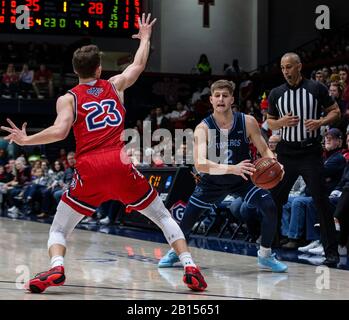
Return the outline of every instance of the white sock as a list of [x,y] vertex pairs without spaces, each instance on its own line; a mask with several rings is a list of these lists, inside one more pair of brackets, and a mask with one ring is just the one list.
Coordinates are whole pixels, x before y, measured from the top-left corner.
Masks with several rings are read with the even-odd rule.
[[194,263],[190,253],[188,252],[183,252],[183,253],[179,255],[179,258],[181,262],[184,267],[189,266],[196,267],[195,263]]
[[64,257],[62,256],[53,256],[51,259],[51,268],[53,268],[59,266],[64,266]]
[[270,256],[271,254],[271,248],[266,248],[262,246],[260,246],[259,254],[260,256],[265,258]]

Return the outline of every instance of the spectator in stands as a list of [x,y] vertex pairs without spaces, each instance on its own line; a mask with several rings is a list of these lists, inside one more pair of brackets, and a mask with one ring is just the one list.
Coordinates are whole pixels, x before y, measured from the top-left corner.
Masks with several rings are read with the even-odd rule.
[[323,72],[322,70],[318,70],[315,75],[315,81],[320,82],[324,84],[325,84]]
[[30,92],[33,90],[33,84],[34,74],[33,70],[29,70],[28,64],[23,64],[22,70],[19,76],[19,86],[20,94],[18,98],[24,97],[25,98],[31,98]]
[[56,207],[54,201],[53,194],[57,191],[61,191],[61,185],[63,185],[64,169],[63,163],[58,160],[56,160],[51,170],[50,168],[48,172],[49,181],[48,185],[42,192],[41,213],[36,216],[39,218],[44,218],[48,216],[52,207]]
[[[313,228],[317,220],[317,211],[313,199],[309,194],[305,189],[305,195],[301,197],[296,197],[292,203],[290,229],[288,234],[289,242],[281,246],[286,249],[294,249],[302,246],[303,244],[302,237],[305,224],[307,226],[306,239],[312,242],[320,239],[319,233]],[[346,161],[341,152],[342,138],[340,130],[336,128],[332,128],[326,133],[325,140],[324,167],[324,173],[327,191],[327,197],[333,191],[338,184],[341,178],[346,165]]]
[[172,127],[175,129],[186,129],[188,126],[187,122],[190,116],[190,112],[186,110],[185,110],[184,106],[182,102],[177,102],[176,106],[176,110],[172,111],[168,116],[168,118],[172,124]]
[[41,168],[41,160],[35,160],[32,164],[30,161],[31,167],[31,175],[35,177],[34,178],[35,180],[36,170],[40,168]]
[[30,167],[26,166],[25,159],[20,157],[15,160],[15,175],[14,179],[6,184],[8,192],[8,198],[7,200],[10,208],[8,210],[8,216],[12,218],[17,218],[19,214],[19,209],[18,207],[20,203],[16,197],[24,193],[25,189],[31,182],[31,171]]
[[6,194],[7,192],[6,184],[11,181],[12,181],[14,177],[11,173],[6,170],[6,166],[8,166],[9,165],[3,166],[5,165],[0,165],[0,215],[2,214],[3,206],[3,194]]
[[67,160],[67,154],[65,149],[63,148],[61,148],[59,152],[59,154],[58,161],[62,162],[65,169],[67,169],[69,166]]
[[343,173],[342,179],[334,191],[330,194],[330,199],[338,198],[336,200],[336,206],[334,216],[337,231],[339,231],[339,253],[342,253],[342,255],[347,255],[347,250],[346,245],[348,244],[349,230],[349,169],[349,163],[348,163]]
[[57,204],[58,204],[60,200],[62,195],[69,187],[72,181],[74,173],[75,159],[75,152],[69,152],[67,156],[68,167],[64,172],[63,178],[60,184],[60,189],[56,190],[53,194],[54,199],[55,199]]
[[23,199],[24,201],[26,214],[29,214],[33,212],[33,207],[34,201],[42,201],[42,195],[44,191],[48,187],[49,183],[49,178],[42,168],[37,168],[35,172],[35,177],[36,177],[32,182],[26,189],[24,192]]
[[154,130],[162,128],[164,128],[168,129],[170,125],[170,121],[164,116],[162,107],[157,107],[155,111],[155,118],[152,119],[152,128],[154,128]]
[[35,72],[33,84],[34,89],[37,95],[38,100],[39,99],[43,99],[44,97],[41,93],[42,90],[48,90],[49,96],[51,99],[54,95],[53,90],[53,76],[51,70],[47,69],[46,65],[44,64],[40,64],[39,70]]
[[280,135],[271,135],[268,140],[268,146],[270,150],[274,153],[275,157],[277,156],[276,152],[276,148],[277,144],[281,141],[281,139]]
[[197,71],[198,69],[199,74],[204,75],[211,75],[212,71],[212,69],[207,56],[206,54],[201,54],[201,55],[198,62],[196,66]]
[[331,75],[338,74],[338,70],[337,66],[332,66],[330,67],[331,73]]
[[47,159],[42,159],[41,162],[41,168],[46,176],[47,174],[48,176],[49,168],[49,163]]
[[198,101],[201,99],[202,91],[203,88],[202,85],[198,84],[196,87],[196,91],[192,94],[191,100],[191,104],[193,105]]
[[1,87],[2,97],[7,99],[14,98],[17,96],[18,86],[18,76],[16,72],[15,71],[14,64],[10,63],[7,68],[6,72],[2,75]]
[[348,119],[346,115],[347,110],[347,106],[344,100],[342,100],[342,89],[340,85],[339,84],[331,83],[331,84],[329,88],[329,94],[338,105],[340,109],[341,113],[341,118],[331,125],[330,127],[334,127],[338,128],[343,132],[341,133],[345,133],[348,123]]
[[328,86],[330,82],[330,70],[327,68],[325,66],[322,70],[323,78],[324,83]]
[[343,68],[339,71],[340,81],[340,82],[343,88],[343,93],[342,98],[345,102],[348,109],[349,103],[349,78],[348,73],[349,73],[348,69],[344,68]]
[[233,65],[228,66],[224,71],[224,75],[232,78],[233,79],[234,79],[240,76],[241,72],[238,59],[233,59],[232,64]]

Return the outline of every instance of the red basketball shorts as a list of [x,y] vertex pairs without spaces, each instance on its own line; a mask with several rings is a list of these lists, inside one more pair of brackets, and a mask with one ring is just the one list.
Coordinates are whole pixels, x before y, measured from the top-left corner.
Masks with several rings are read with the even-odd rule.
[[78,212],[87,216],[91,216],[102,203],[109,200],[117,200],[126,205],[126,212],[130,212],[133,210],[141,210],[147,207],[156,197],[157,193],[148,182],[144,176],[129,162],[126,164],[121,161],[121,153],[125,157],[119,150],[104,150],[79,156],[77,160],[75,172],[70,188],[62,195],[62,200]]

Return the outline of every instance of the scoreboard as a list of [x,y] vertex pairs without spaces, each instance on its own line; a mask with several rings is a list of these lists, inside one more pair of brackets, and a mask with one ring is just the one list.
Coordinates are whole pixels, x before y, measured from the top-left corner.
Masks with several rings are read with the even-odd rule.
[[[138,19],[143,11],[143,4],[144,0],[0,0],[0,33],[7,33],[57,34],[82,35],[93,35],[104,36],[127,37],[138,32]],[[19,28],[17,22],[23,23],[25,19],[25,27]],[[21,12],[18,8],[23,8],[24,18],[21,17]]]

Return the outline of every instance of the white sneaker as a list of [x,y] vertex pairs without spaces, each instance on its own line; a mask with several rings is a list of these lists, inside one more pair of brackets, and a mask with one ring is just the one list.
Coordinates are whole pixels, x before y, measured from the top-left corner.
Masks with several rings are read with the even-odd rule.
[[340,256],[346,256],[348,255],[347,248],[346,246],[342,246],[338,245],[338,252]]
[[99,221],[100,224],[102,225],[106,225],[110,224],[110,220],[108,216],[104,218]]
[[18,213],[19,210],[18,209],[16,206],[12,206],[12,207],[8,209],[8,212],[14,213],[14,212]]
[[319,246],[309,250],[307,251],[311,254],[324,256],[325,254],[324,249],[321,243]]
[[320,241],[318,240],[314,240],[316,241],[313,241],[309,244],[306,246],[300,247],[299,246],[298,251],[305,253],[309,251],[311,249],[318,247],[320,245]]
[[38,95],[38,99],[44,99],[44,96],[42,95]]
[[308,254],[302,254],[298,256],[299,261],[300,260],[304,260],[308,262],[313,265],[319,266],[320,265],[325,261],[325,257],[320,256],[316,256]]
[[7,216],[13,219],[17,219],[19,217],[19,213],[17,212],[9,212],[8,211]]
[[92,217],[88,216],[82,220],[81,223],[83,224],[87,224],[96,223],[96,222]]

